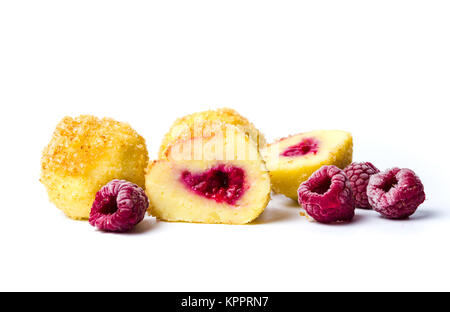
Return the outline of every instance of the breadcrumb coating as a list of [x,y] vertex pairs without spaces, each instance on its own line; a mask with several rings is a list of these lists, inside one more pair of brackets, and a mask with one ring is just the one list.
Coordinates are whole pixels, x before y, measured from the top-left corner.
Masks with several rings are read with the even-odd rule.
[[266,143],[264,135],[247,119],[234,110],[229,108],[220,108],[222,109],[204,111],[191,114],[177,119],[163,139],[159,152],[159,157],[164,158],[170,145],[180,139],[184,140],[195,137],[213,135],[217,134],[218,128],[214,125],[224,123],[236,126],[247,134],[253,141],[257,143],[258,147],[263,147]]
[[72,218],[77,219],[87,219],[96,193],[102,186],[114,179],[120,179],[129,181],[143,187],[145,183],[144,172],[148,162],[148,154],[144,138],[140,135],[126,123],[116,121],[109,118],[100,119],[96,117],[87,115],[82,115],[76,118],[66,117],[57,125],[50,142],[44,149],[41,162],[41,181],[46,187],[50,201]]

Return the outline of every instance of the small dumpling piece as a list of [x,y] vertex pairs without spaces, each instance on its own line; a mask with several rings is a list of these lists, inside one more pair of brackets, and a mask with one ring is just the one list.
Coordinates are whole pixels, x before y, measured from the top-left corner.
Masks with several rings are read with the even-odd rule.
[[50,200],[68,216],[74,219],[88,219],[91,207],[98,190],[113,179],[126,180],[136,184],[143,188],[145,183],[145,169],[148,163],[148,154],[144,138],[131,128],[129,124],[116,121],[109,118],[100,119],[93,116],[84,115],[74,118],[66,117],[58,124],[49,143],[43,152],[41,163],[41,176],[40,180],[46,188]]
[[342,169],[352,162],[352,156],[353,146],[352,135],[348,132],[337,130],[319,130],[290,136],[279,140],[266,146],[261,152],[265,161],[271,177],[273,191],[282,194],[297,201],[297,190],[300,184],[308,179],[310,175],[324,165],[334,165]]
[[[149,213],[159,219],[167,221],[178,221],[204,223],[244,224],[256,219],[264,210],[270,198],[270,177],[256,145],[240,128],[226,124],[222,124],[213,135],[209,136],[178,140],[170,145],[164,158],[150,163],[146,175],[146,190],[150,203]],[[217,131],[221,127],[223,131]]]

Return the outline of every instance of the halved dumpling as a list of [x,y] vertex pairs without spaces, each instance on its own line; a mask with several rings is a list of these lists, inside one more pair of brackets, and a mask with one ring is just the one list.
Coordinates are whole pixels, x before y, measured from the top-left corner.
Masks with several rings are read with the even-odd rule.
[[215,110],[210,110],[194,113],[180,118],[175,121],[166,135],[165,135],[159,151],[159,157],[164,158],[170,144],[180,139],[188,140],[188,139],[196,137],[212,135],[217,132],[216,125],[219,124],[225,124],[234,125],[244,132],[260,147],[265,145],[266,143],[264,136],[255,126],[244,117],[234,110],[229,108],[223,108]]
[[266,146],[261,152],[265,161],[271,177],[272,185],[274,192],[283,194],[297,201],[297,190],[300,184],[308,179],[311,174],[324,165],[334,165],[340,168],[346,167],[352,160],[353,143],[351,133],[338,130],[318,130],[299,134],[284,138]]
[[152,162],[147,169],[146,178],[146,191],[150,201],[149,213],[161,220],[208,223],[245,224],[257,218],[264,210],[270,198],[270,178],[268,172],[255,144],[246,134],[236,127],[228,125],[222,125],[227,134],[195,138],[188,140],[180,140],[170,146],[166,154],[166,158]]

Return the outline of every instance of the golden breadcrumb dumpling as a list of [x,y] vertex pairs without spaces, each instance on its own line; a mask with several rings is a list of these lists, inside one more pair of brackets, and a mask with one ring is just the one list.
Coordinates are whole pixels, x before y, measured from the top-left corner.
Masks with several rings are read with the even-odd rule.
[[74,219],[87,219],[97,191],[104,185],[114,179],[123,179],[136,184],[143,188],[145,184],[145,169],[148,163],[148,154],[144,138],[142,137],[126,123],[116,121],[109,118],[100,119],[96,117],[87,115],[82,115],[76,118],[66,117],[57,125],[50,142],[43,151],[41,163],[41,181],[46,187],[50,201],[60,209],[68,216]]
[[214,135],[215,131],[215,125],[224,123],[235,126],[243,131],[260,147],[264,146],[266,143],[264,135],[250,122],[244,117],[234,110],[229,108],[220,108],[222,109],[204,111],[191,114],[180,118],[175,121],[169,131],[163,139],[159,152],[159,157],[164,158],[170,144],[180,139],[188,140],[191,138],[202,136]]

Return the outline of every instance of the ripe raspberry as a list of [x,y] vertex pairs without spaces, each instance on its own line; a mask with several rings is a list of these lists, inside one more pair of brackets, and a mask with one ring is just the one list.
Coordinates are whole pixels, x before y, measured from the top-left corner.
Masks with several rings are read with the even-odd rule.
[[367,194],[367,187],[369,180],[370,176],[376,173],[380,172],[372,163],[368,162],[363,162],[359,163],[357,162],[353,162],[343,170],[347,176],[350,182],[351,188],[352,186],[352,191],[355,202],[356,207],[362,208],[366,208],[370,209],[371,207],[368,201]]
[[309,215],[319,222],[324,223],[329,223],[339,221],[350,221],[353,217],[355,208],[350,183],[344,172],[335,166],[323,166],[312,174],[309,179],[301,184],[298,190],[298,198],[299,202]]
[[148,199],[143,189],[136,185],[130,182],[122,180],[113,180],[98,190],[90,212],[89,223],[101,230],[116,232],[124,232],[129,230],[142,221],[149,204]]
[[406,218],[414,213],[420,204],[424,202],[425,198],[424,188],[422,183],[412,170],[406,169],[393,168],[384,172],[376,174],[370,177],[369,183],[367,189],[368,200],[371,206],[378,212],[387,218],[396,219]]

